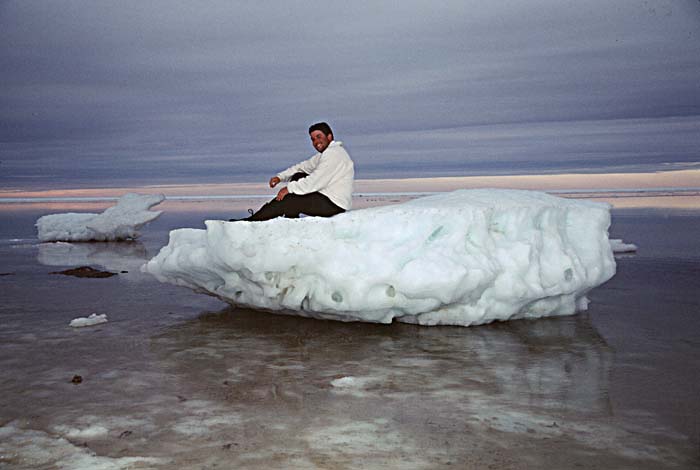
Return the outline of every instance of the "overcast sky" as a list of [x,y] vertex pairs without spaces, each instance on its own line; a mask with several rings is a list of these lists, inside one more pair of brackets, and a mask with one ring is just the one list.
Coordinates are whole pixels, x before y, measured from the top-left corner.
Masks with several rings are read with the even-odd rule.
[[268,179],[272,174],[312,154],[306,128],[313,122],[326,119],[351,152],[360,178],[521,173],[634,171],[700,167],[700,4],[699,0],[473,1],[212,1],[208,2],[75,0],[63,1],[0,1],[0,186],[26,188],[253,181]]

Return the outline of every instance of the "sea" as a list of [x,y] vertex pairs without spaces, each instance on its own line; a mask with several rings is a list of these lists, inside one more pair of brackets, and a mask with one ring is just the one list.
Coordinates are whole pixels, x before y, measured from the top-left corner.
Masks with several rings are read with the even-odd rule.
[[[162,216],[143,228],[137,241],[118,243],[38,243],[34,224],[41,215],[65,212],[99,212],[113,203],[106,201],[0,203],[0,469],[71,468],[431,468],[598,468],[635,469],[700,468],[700,210],[650,207],[613,208],[610,236],[638,246],[637,252],[617,255],[617,273],[611,280],[589,293],[590,309],[572,316],[496,323],[474,327],[430,327],[322,321],[234,307],[213,297],[158,281],[138,268],[167,244],[169,231],[181,227],[204,228],[204,220],[244,216],[245,208],[228,200],[165,201]],[[117,274],[104,278],[80,278],[59,273],[82,265]],[[108,321],[92,327],[72,328],[71,319],[106,314]],[[397,202],[387,195],[374,197],[373,204]]]

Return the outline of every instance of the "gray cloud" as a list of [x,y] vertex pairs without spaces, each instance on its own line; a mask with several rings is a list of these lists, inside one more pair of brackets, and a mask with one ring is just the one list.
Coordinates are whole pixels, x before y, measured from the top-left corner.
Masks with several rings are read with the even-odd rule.
[[561,2],[539,0],[535,2],[283,2],[173,2],[7,1],[0,3],[0,150],[0,182],[5,186],[28,186],[259,180],[311,153],[305,129],[313,120],[328,120],[354,153],[360,177],[523,172],[634,170],[693,164],[699,161],[700,137],[683,129],[700,122],[700,3],[695,0]]

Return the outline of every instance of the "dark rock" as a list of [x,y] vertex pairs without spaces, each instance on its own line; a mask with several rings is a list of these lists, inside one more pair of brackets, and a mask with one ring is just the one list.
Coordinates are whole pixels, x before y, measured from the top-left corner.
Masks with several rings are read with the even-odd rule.
[[78,375],[74,375],[71,381],[74,384],[79,384],[83,382],[82,376]]
[[49,273],[52,274],[59,274],[83,278],[104,278],[111,277],[117,275],[117,273],[110,272],[104,271],[100,271],[88,266],[83,266],[76,268],[70,269],[63,271]]

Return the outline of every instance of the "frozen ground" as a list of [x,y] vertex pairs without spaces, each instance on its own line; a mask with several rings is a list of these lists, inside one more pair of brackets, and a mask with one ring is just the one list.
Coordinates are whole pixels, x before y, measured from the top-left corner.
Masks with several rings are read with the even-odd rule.
[[[614,213],[611,236],[638,244],[638,254],[618,259],[618,274],[593,292],[590,311],[570,317],[506,322],[471,328],[327,322],[231,308],[216,299],[160,283],[130,268],[153,255],[167,240],[167,230],[177,226],[203,227],[203,220],[228,214],[165,212],[128,251],[109,243],[89,252],[61,249],[48,252],[34,240],[31,225],[38,214],[14,213],[1,213],[0,255],[4,261],[1,274],[0,366],[4,374],[0,389],[0,466],[11,468],[379,468],[698,468],[700,437],[700,380],[694,372],[700,369],[700,330],[698,288],[700,261],[697,237],[700,214]],[[130,271],[108,279],[81,279],[47,274],[60,266],[73,267],[87,260],[96,268],[120,267]],[[108,315],[110,322],[88,328],[70,328],[69,320],[95,313]]]

